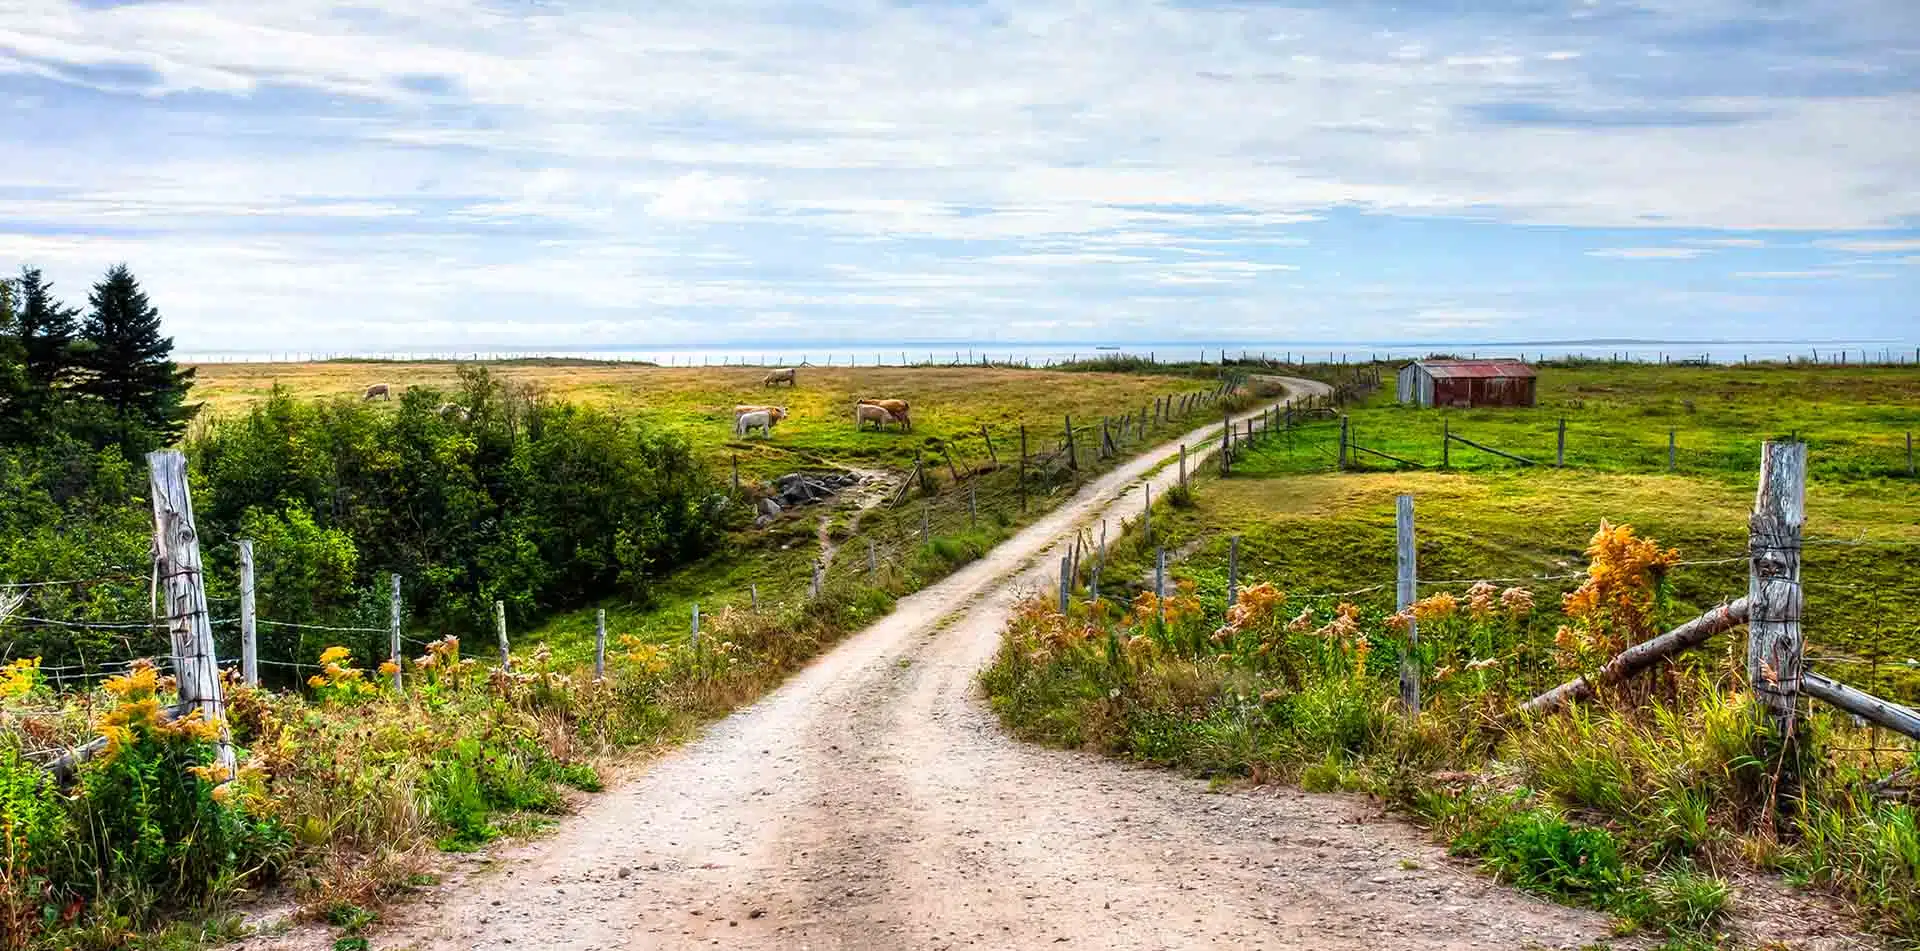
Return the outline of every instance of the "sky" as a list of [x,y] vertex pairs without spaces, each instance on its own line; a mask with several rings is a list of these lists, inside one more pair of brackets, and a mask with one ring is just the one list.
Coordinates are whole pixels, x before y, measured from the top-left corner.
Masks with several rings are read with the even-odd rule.
[[0,270],[40,266],[72,302],[113,262],[132,266],[182,349],[583,348],[634,345],[951,341],[1505,341],[1604,338],[1916,340],[1920,329],[1920,4],[1910,0],[1183,0],[602,0],[270,0],[0,0]]

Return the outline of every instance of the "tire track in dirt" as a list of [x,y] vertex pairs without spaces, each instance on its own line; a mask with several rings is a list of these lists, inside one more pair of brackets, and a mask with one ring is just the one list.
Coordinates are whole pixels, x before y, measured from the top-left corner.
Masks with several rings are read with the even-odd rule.
[[[1004,734],[977,696],[974,681],[1019,596],[1044,587],[1073,528],[1130,505],[1141,479],[1178,452],[1169,443],[1088,484],[1073,500],[947,579],[901,601],[893,614],[847,640],[761,700],[714,725],[698,740],[661,758],[636,779],[591,800],[547,839],[504,851],[495,866],[441,886],[373,937],[375,948],[1111,948],[1270,948],[1435,949],[1577,947],[1609,936],[1607,917],[1520,896],[1455,865],[1419,833],[1357,798],[1268,789],[1215,795],[1201,782],[1092,757],[1022,745]],[[316,929],[253,942],[259,948],[323,948],[329,937]],[[1218,425],[1188,435],[1189,444],[1207,445]],[[1166,470],[1154,476],[1156,492],[1175,477]],[[1290,380],[1302,396],[1320,385]]]

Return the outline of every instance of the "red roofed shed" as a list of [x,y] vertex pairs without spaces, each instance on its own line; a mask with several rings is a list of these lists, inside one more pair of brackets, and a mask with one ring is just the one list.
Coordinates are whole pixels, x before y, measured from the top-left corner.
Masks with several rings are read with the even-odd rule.
[[1400,403],[1426,407],[1535,406],[1537,370],[1517,359],[1459,360],[1417,360],[1405,366],[1398,373],[1398,398]]

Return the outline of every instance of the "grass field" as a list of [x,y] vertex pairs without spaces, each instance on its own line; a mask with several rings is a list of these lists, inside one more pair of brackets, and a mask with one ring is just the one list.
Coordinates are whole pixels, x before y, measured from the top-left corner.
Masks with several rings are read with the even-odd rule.
[[[1052,371],[989,367],[799,368],[797,387],[763,387],[764,370],[751,368],[671,368],[571,361],[512,361],[486,364],[490,372],[564,400],[626,412],[686,438],[723,478],[737,455],[743,482],[763,481],[793,471],[853,467],[903,474],[919,457],[929,466],[925,487],[897,506],[880,505],[858,514],[848,499],[795,509],[763,530],[740,531],[728,549],[660,580],[643,601],[607,603],[610,639],[662,642],[688,636],[694,604],[707,616],[748,608],[755,595],[769,612],[792,606],[807,598],[823,520],[830,538],[847,549],[822,578],[823,584],[884,591],[889,597],[910,591],[980,554],[1072,491],[1076,481],[1056,467],[1029,483],[1029,510],[1022,514],[1015,465],[1021,425],[1029,427],[1028,452],[1037,457],[1057,451],[1066,415],[1077,428],[1149,409],[1156,398],[1211,390],[1217,382],[1195,375]],[[457,363],[333,362],[294,364],[207,364],[199,367],[195,393],[212,421],[237,414],[278,387],[315,399],[355,398],[371,383],[388,382],[450,390],[459,384]],[[587,608],[545,618],[530,630],[511,631],[515,646],[545,644],[562,665],[587,662],[592,656],[595,609]],[[850,417],[853,401],[864,396],[908,399],[913,407],[913,432],[856,430]],[[733,437],[732,406],[742,403],[782,404],[793,414],[768,439]],[[1097,437],[1081,430],[1077,447],[1085,474],[1107,465],[1095,457]],[[1205,421],[1197,416],[1150,425],[1146,444]],[[866,544],[874,541],[879,571],[866,576]],[[1123,457],[1142,444],[1137,434],[1120,445]],[[918,538],[924,510],[931,540]],[[994,441],[991,454],[980,427],[985,426]]]
[[[768,477],[809,465],[911,466],[916,450],[931,453],[950,440],[957,455],[984,459],[988,454],[978,431],[984,424],[992,434],[997,452],[1011,451],[1021,425],[1027,425],[1034,450],[1057,443],[1065,415],[1072,415],[1078,424],[1149,408],[1155,398],[1211,388],[1213,382],[1180,376],[966,367],[800,368],[796,387],[761,385],[765,370],[739,367],[665,368],[628,364],[555,361],[520,361],[486,364],[493,374],[536,387],[556,398],[631,413],[667,431],[683,434],[701,455],[722,469],[737,452],[744,478]],[[279,384],[298,395],[322,398],[357,397],[367,385],[380,382],[451,389],[458,385],[457,364],[338,361],[289,364],[206,364],[198,366],[194,397],[206,403],[204,414],[216,419],[240,411]],[[913,431],[857,432],[851,418],[853,402],[862,397],[907,399],[912,407]],[[733,405],[778,404],[791,412],[769,440],[733,437]]]
[[[1815,481],[1896,479],[1908,476],[1907,433],[1920,434],[1920,367],[1807,367],[1567,366],[1541,367],[1536,408],[1416,409],[1394,405],[1392,366],[1380,367],[1386,387],[1365,405],[1349,408],[1351,437],[1356,444],[1429,467],[1440,466],[1443,429],[1500,450],[1546,464],[1555,462],[1557,423],[1567,420],[1567,465],[1588,471],[1661,472],[1667,469],[1669,433],[1675,438],[1677,472],[1750,481],[1762,440],[1796,435],[1810,443],[1812,472]],[[1338,442],[1338,427],[1324,424],[1300,436],[1297,453],[1259,461],[1279,471],[1301,471],[1330,465]],[[1447,455],[1451,468],[1470,470],[1509,468],[1517,463],[1456,443]],[[1355,458],[1364,467],[1396,469],[1395,462],[1362,454]]]

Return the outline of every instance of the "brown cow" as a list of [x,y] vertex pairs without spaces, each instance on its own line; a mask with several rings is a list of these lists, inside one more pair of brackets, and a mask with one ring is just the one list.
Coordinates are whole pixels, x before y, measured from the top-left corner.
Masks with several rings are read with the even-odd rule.
[[911,429],[912,425],[909,413],[909,405],[907,401],[898,399],[872,399],[868,398],[858,400],[858,405],[878,406],[886,410],[906,429]]
[[363,401],[371,401],[377,397],[383,400],[390,401],[391,397],[391,385],[387,383],[378,383],[367,386],[363,394]]
[[895,416],[883,407],[874,404],[860,403],[856,404],[854,417],[857,429],[869,422],[874,424],[876,430],[884,427],[885,424],[900,422],[899,418]]

